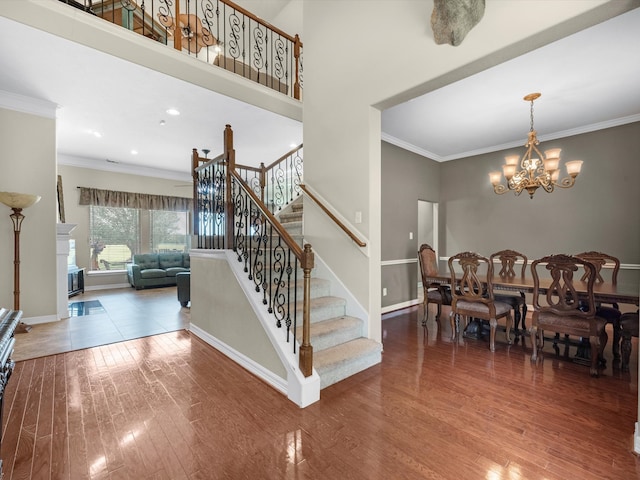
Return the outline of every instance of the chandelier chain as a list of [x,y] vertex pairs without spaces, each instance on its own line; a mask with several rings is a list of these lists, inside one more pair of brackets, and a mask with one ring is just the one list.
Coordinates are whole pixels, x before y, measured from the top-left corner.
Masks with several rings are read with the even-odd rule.
[[534,100],[531,100],[530,105],[530,132],[533,132],[534,130]]

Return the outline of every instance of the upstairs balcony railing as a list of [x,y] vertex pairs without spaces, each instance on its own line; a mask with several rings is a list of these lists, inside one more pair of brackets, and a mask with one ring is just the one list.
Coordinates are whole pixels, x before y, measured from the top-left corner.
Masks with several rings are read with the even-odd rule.
[[296,350],[295,333],[300,320],[302,320],[303,334],[298,354],[300,371],[307,377],[312,374],[313,362],[313,351],[310,341],[310,278],[314,263],[314,254],[309,243],[302,247],[294,240],[238,171],[247,169],[236,165],[231,126],[227,125],[224,135],[224,152],[212,159],[201,158],[195,149],[192,156],[194,188],[194,232],[197,238],[197,247],[205,249],[232,249],[268,312],[274,317],[277,327],[285,329],[287,342],[292,343],[294,354]]
[[303,66],[302,43],[297,35],[291,36],[229,0],[58,0],[67,4],[187,54],[218,68],[222,68],[299,100],[302,96],[303,82]]

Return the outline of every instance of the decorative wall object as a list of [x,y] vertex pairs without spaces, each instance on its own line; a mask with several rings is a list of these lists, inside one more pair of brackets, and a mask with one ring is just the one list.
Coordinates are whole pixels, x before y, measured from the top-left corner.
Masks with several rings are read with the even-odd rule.
[[485,7],[485,0],[434,0],[434,7],[431,18],[431,24],[434,34],[434,38],[437,44],[443,44],[447,43],[454,46],[460,45],[469,31],[480,21],[483,16]]

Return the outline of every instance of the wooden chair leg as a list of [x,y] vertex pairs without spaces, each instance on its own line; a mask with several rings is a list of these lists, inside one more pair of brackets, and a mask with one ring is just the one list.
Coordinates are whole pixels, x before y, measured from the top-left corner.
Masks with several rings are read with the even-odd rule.
[[599,375],[598,371],[598,367],[600,352],[600,338],[595,336],[589,338],[590,343],[591,359],[590,372],[591,376],[596,377]]
[[622,336],[621,343],[621,357],[622,359],[621,364],[621,368],[623,372],[629,372],[629,364],[632,347],[631,340],[632,336],[630,332],[623,330],[621,336]]
[[535,326],[531,326],[529,331],[531,340],[532,342],[532,349],[531,362],[535,362],[537,359],[538,346],[537,337],[537,329]]
[[425,297],[425,301],[423,302],[424,306],[424,315],[422,321],[422,326],[426,326],[426,325],[428,318],[428,309],[429,303],[427,299]]
[[513,343],[510,335],[512,327],[513,321],[513,320],[510,314],[507,317],[506,332],[505,330],[507,344],[511,345]]
[[613,331],[613,341],[612,350],[614,359],[620,359],[620,349],[621,331],[621,327],[620,322],[621,321],[617,320],[612,323]]
[[491,319],[489,320],[490,326],[490,350],[491,352],[495,352],[495,336],[497,325],[497,320],[495,319]]

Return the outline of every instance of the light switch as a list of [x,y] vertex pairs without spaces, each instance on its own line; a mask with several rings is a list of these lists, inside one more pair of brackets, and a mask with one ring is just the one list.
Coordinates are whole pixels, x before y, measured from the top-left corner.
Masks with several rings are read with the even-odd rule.
[[412,240],[413,240],[413,232],[409,232],[409,239]]
[[385,296],[387,295],[387,288],[383,288],[382,291],[382,295]]
[[362,223],[362,212],[358,211],[356,211],[355,214],[355,223],[358,224]]

